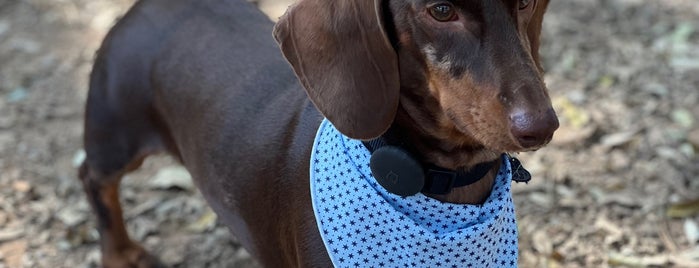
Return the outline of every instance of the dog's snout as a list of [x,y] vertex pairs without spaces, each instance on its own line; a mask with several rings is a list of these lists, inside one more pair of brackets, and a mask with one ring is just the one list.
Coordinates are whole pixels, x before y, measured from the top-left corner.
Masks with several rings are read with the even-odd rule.
[[559,122],[553,109],[549,109],[541,112],[533,112],[522,110],[513,112],[510,117],[511,127],[511,132],[514,137],[522,148],[528,149],[532,148],[536,148],[544,145],[550,141],[554,132],[559,126]]

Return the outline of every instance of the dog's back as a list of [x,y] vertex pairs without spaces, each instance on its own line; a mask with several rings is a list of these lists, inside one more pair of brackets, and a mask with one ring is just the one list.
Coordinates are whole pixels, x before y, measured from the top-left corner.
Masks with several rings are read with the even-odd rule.
[[[317,126],[322,118],[307,98],[292,71],[280,53],[271,35],[273,23],[252,5],[243,0],[140,0],[110,32],[98,54],[91,78],[85,124],[85,145],[87,159],[81,170],[81,176],[93,206],[101,214],[98,218],[102,236],[119,236],[119,232],[104,230],[121,226],[119,215],[113,214],[119,200],[104,194],[115,190],[122,175],[138,167],[147,155],[157,152],[169,152],[185,164],[213,208],[248,249],[261,251],[252,254],[275,255],[282,253],[263,251],[283,248],[281,238],[300,223],[285,228],[268,215],[276,215],[280,218],[298,218],[292,221],[314,226],[312,209],[299,207],[308,205],[310,200],[299,200],[298,196],[308,197],[308,185],[296,185],[285,174],[307,174],[311,146]],[[273,185],[244,185],[263,177],[275,178]],[[124,237],[106,238],[123,242],[110,243],[128,247],[133,246],[124,232]],[[252,241],[265,241],[267,245],[281,243],[276,247],[258,248]],[[267,237],[246,237],[249,233],[266,234]],[[230,207],[251,209],[231,212]],[[211,159],[227,159],[223,165]],[[278,259],[274,266],[291,260]],[[103,253],[110,253],[103,242]],[[257,224],[250,226],[243,219]],[[248,191],[256,187],[254,195]],[[115,255],[115,259],[129,257]],[[107,255],[103,261],[111,262]]]

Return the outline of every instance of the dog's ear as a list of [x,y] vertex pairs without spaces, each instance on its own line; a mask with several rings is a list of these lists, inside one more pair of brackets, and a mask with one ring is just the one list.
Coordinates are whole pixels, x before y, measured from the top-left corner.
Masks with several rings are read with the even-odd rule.
[[527,30],[527,36],[530,43],[531,53],[539,71],[544,71],[540,63],[539,55],[540,39],[541,32],[544,14],[546,10],[550,0],[539,0],[536,5],[531,21],[529,23]]
[[323,115],[341,132],[348,137],[358,139],[369,139],[377,137],[384,133],[394,120],[398,105],[400,85],[396,52],[391,45],[385,30],[381,0],[302,0],[293,6],[281,17],[274,30],[275,38],[279,44],[284,55],[291,65],[312,101]]

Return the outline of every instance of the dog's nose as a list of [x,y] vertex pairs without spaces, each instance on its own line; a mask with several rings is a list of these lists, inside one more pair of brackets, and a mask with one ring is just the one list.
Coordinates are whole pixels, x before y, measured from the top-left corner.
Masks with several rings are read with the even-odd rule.
[[544,145],[551,140],[554,132],[559,126],[559,122],[556,116],[555,112],[552,108],[542,112],[531,112],[522,110],[513,112],[510,117],[511,125],[511,133],[519,143],[521,147],[526,149],[539,147]]

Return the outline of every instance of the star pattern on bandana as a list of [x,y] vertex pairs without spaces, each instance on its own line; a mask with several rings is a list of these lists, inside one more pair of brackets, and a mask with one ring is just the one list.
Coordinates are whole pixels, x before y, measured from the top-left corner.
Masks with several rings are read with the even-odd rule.
[[444,203],[421,194],[407,197],[402,197],[389,193],[379,185],[373,177],[368,166],[370,154],[360,141],[347,138],[325,119],[317,133],[311,159],[311,193],[318,226],[327,250],[335,267],[516,267],[518,258],[517,229],[510,187],[512,176],[508,156],[504,157],[491,194],[483,205],[467,205]]

